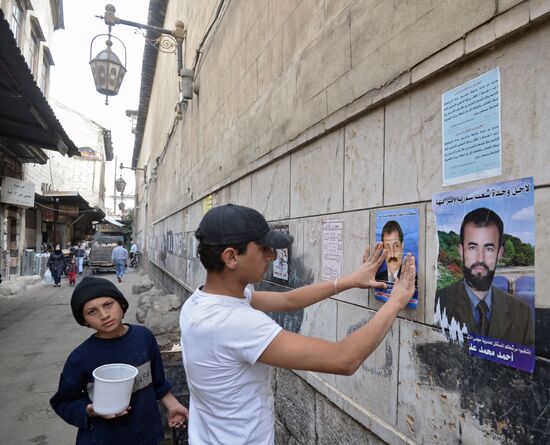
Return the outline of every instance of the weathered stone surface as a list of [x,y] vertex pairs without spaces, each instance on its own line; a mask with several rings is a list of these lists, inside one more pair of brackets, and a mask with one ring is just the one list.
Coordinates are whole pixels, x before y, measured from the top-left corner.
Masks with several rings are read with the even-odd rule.
[[0,296],[15,296],[19,293],[24,291],[26,289],[26,285],[24,281],[20,280],[10,280],[8,281],[4,280],[0,286]]
[[290,434],[283,424],[277,419],[275,419],[275,444],[278,445],[288,445],[291,438]]
[[301,0],[285,22],[282,28],[283,36],[283,67],[288,67],[312,42],[323,27],[324,15],[323,1],[317,0]]
[[164,314],[151,309],[147,314],[144,324],[152,331],[154,335],[168,334],[172,337],[174,341],[180,338],[179,325],[179,311],[171,311]]
[[425,263],[426,267],[425,276],[425,322],[431,325],[434,319],[435,295],[437,287],[437,263],[439,251],[438,252],[439,247],[436,222],[431,203],[426,206],[426,254]]
[[343,130],[339,130],[291,155],[291,216],[296,217],[317,214],[330,213],[342,210],[343,160]]
[[282,31],[280,30],[271,40],[260,54],[258,58],[258,86],[259,94],[267,94],[272,85],[271,84],[282,72]]
[[284,219],[290,217],[290,158],[286,157],[251,175],[252,188],[254,191],[252,194],[252,207],[258,210],[269,220]]
[[362,425],[349,416],[317,392],[316,396],[316,419],[317,445],[381,445],[385,443],[369,431]]
[[522,2],[524,0],[498,0],[498,6],[497,13],[499,14],[505,11]]
[[[550,293],[546,291],[550,286],[550,275],[547,267],[550,262],[550,226],[548,223],[548,218],[550,214],[550,189],[546,188],[535,190],[536,234],[535,255],[536,297],[535,301],[536,307],[546,308],[550,308]],[[550,343],[550,339],[546,340]]]
[[401,320],[398,425],[401,431],[417,443],[446,444],[455,442],[492,444],[513,443],[547,443],[550,420],[545,412],[550,398],[546,389],[550,381],[550,369],[546,360],[537,360],[534,374],[528,375],[520,371],[485,360],[470,357],[461,347],[448,343],[443,335],[436,329]]
[[529,6],[526,2],[507,11],[501,15],[497,16],[495,24],[495,34],[498,39],[528,24],[529,20]]
[[152,304],[152,296],[145,294],[141,294],[138,298],[136,306],[136,320],[140,323],[145,323],[146,316],[150,309]]
[[[359,404],[383,419],[388,423],[393,424],[397,414],[397,386],[399,370],[399,323],[395,322],[391,329],[375,351],[360,367],[353,376],[336,376],[336,387],[342,392]],[[341,340],[363,326],[374,316],[375,312],[339,301],[338,306],[338,331],[337,340]]]
[[[359,267],[363,260],[363,256],[367,245],[374,243],[370,241],[370,211],[362,211],[348,212],[334,215],[334,219],[339,219],[343,221],[343,241],[342,272],[341,276],[354,272]],[[350,289],[333,297],[335,300],[348,302],[360,306],[369,307],[369,291],[366,289]]]
[[529,2],[530,12],[530,16],[531,20],[535,20],[540,19],[546,14],[550,13],[550,2],[547,0],[532,0]]
[[148,291],[152,289],[154,285],[153,281],[148,280],[138,284],[132,286],[132,294],[141,294]]
[[350,210],[380,206],[382,203],[383,180],[384,166],[384,108],[380,108],[345,126],[344,191],[344,210]]
[[310,386],[297,376],[290,371],[282,369],[277,369],[275,376],[275,412],[277,417],[284,425],[293,437],[299,444],[308,445],[314,445],[316,440],[315,427],[315,398],[314,391]]
[[432,75],[441,69],[461,58],[465,53],[465,43],[463,39],[460,39],[450,45],[442,50],[429,57],[413,68],[411,74],[411,82],[415,83],[428,76]]
[[325,21],[329,21],[343,13],[345,9],[349,7],[352,2],[351,0],[325,0]]
[[[543,116],[550,111],[550,103],[539,94],[546,80],[543,60],[550,58],[550,48],[543,43],[550,37],[550,28],[541,28],[532,31],[529,37],[519,38],[505,47],[486,54],[475,61],[433,81],[427,86],[417,88],[410,94],[399,98],[386,106],[386,129],[384,205],[393,205],[403,202],[430,200],[432,195],[441,191],[442,184],[441,163],[441,94],[469,80],[498,66],[501,72],[501,99],[502,159],[503,179],[533,176],[542,184],[550,180],[550,171],[542,166],[550,164],[550,151],[544,149],[545,122]],[[525,78],[525,66],[531,66],[528,83]],[[395,172],[408,172],[398,180],[394,180]],[[521,84],[522,95],[514,94]],[[503,100],[507,97],[514,97],[513,101]],[[490,183],[496,180],[492,178],[483,182]],[[521,146],[523,150],[514,149]]]
[[[337,79],[351,68],[351,57],[349,41],[349,17],[345,15],[340,17],[338,23],[336,23],[324,33],[319,36],[303,54],[300,59],[297,74],[297,93],[299,97],[306,100],[314,96],[327,87],[327,85]],[[306,2],[301,2],[299,9]]]
[[268,7],[259,11],[255,21],[245,39],[245,68],[247,69],[252,66],[253,63],[264,49],[268,41],[269,34],[268,33]]
[[39,275],[29,275],[27,276],[23,276],[17,277],[18,280],[23,282],[28,286],[32,286],[38,284],[42,282],[42,277]]

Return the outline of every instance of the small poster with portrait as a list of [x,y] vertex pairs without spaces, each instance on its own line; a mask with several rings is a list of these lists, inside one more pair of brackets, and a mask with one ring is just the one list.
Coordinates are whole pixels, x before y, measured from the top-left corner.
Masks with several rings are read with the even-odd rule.
[[[290,249],[290,246],[287,248],[279,249],[275,249],[275,258],[272,264],[272,274],[274,281],[280,284],[288,284],[289,278]],[[289,234],[289,225],[279,225],[272,228],[275,231],[283,232]]]
[[[386,289],[374,289],[374,295],[376,299],[384,302],[388,300],[395,282],[400,276],[402,263],[407,253],[411,253],[415,258],[415,264],[418,277],[419,214],[418,208],[398,208],[394,209],[383,210],[375,212],[376,230],[376,241],[382,243],[385,250],[385,260],[375,276],[376,280],[385,282],[387,286]],[[408,308],[416,308],[418,303],[418,278],[415,279],[415,293],[407,305]]]
[[433,197],[432,204],[436,220],[439,247],[437,268],[438,274],[434,313],[434,324],[440,327],[450,341],[465,346],[471,356],[481,358],[532,373],[535,362],[535,218],[533,177],[520,179],[438,194]]

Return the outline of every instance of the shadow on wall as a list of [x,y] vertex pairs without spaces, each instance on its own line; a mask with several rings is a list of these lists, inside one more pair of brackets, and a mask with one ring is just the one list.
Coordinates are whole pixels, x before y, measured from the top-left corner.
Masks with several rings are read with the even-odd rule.
[[[314,279],[314,274],[312,270],[304,267],[302,259],[297,257],[292,257],[289,267],[289,285],[286,286],[268,281],[272,278],[272,264],[265,280],[255,286],[256,290],[283,292],[313,283]],[[282,327],[288,331],[296,333],[300,332],[304,316],[304,309],[292,312],[270,312],[266,313]]]

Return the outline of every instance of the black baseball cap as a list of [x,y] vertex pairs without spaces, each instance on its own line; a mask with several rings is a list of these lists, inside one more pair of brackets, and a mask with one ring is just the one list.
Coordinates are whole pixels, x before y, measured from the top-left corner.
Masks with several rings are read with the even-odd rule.
[[289,247],[293,241],[293,237],[289,234],[271,229],[262,214],[252,208],[231,204],[221,205],[223,206],[214,207],[205,214],[200,223],[197,232],[197,237],[204,245],[228,245],[246,243],[253,241],[259,245],[279,249]]

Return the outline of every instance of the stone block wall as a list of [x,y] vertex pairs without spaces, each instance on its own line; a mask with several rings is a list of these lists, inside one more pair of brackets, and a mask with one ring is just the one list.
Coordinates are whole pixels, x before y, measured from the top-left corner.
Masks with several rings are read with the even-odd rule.
[[[547,146],[550,100],[547,94],[550,63],[550,2],[542,0],[518,1],[432,1],[390,2],[335,0],[267,0],[248,2],[235,0],[227,2],[206,43],[195,71],[200,90],[186,106],[179,122],[167,118],[166,108],[175,101],[171,88],[173,60],[159,55],[139,164],[155,167],[141,200],[137,231],[142,238],[157,279],[188,293],[203,282],[205,274],[195,254],[193,233],[208,206],[231,202],[258,208],[270,222],[287,225],[294,238],[288,287],[275,283],[270,270],[259,289],[283,290],[321,280],[322,221],[343,220],[343,273],[351,272],[358,265],[365,245],[374,243],[374,211],[406,206],[420,209],[419,307],[404,311],[382,344],[352,378],[307,372],[276,371],[274,380],[279,443],[487,443],[546,443],[550,437],[550,417],[547,413],[550,353],[548,330],[550,299],[543,291],[550,283],[544,268],[549,259],[550,232],[544,223],[550,213],[550,151]],[[441,186],[441,94],[498,66],[501,76],[502,176],[476,181],[477,185],[530,176],[535,180],[536,248],[537,361],[533,375],[469,357],[432,326],[436,280],[437,236],[431,201],[433,194],[469,186]],[[272,316],[288,330],[336,342],[368,321],[381,305],[368,291],[345,292],[305,310]],[[169,2],[165,26],[181,18],[188,27],[186,66],[192,67],[194,52],[218,2]]]

